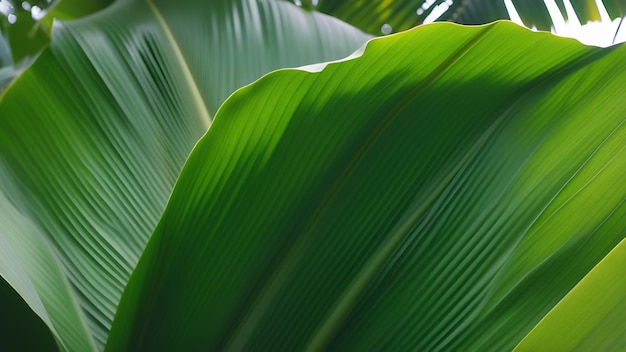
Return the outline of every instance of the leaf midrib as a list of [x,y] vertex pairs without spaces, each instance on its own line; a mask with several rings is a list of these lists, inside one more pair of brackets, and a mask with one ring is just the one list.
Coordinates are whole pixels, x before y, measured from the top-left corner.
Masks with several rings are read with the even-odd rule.
[[167,23],[159,10],[152,0],[145,0],[148,6],[155,16],[157,22],[163,31],[182,72],[187,87],[191,93],[191,96],[197,111],[200,115],[199,118],[206,129],[211,125],[212,119],[196,82],[177,42]]

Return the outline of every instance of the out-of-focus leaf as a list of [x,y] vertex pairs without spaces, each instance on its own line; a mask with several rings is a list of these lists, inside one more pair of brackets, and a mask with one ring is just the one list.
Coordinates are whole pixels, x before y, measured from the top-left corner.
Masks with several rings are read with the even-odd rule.
[[535,351],[539,350],[562,351],[616,351],[626,349],[626,325],[623,320],[626,314],[626,240],[625,239],[614,249],[546,316],[516,348],[515,351]]
[[50,31],[54,19],[67,20],[72,20],[80,18],[96,12],[110,5],[114,0],[62,0],[52,1],[40,0],[38,1],[14,1],[12,14],[15,16],[14,23],[8,23],[7,18],[0,18],[0,22],[6,22],[3,27],[6,35],[9,39],[13,61],[18,62],[35,56],[50,43]]
[[[460,5],[455,13],[450,14],[449,19],[462,23],[484,23],[504,18],[508,20],[509,16],[503,0],[496,1],[494,6],[493,1],[483,0],[479,1],[471,0],[462,0]],[[512,2],[525,25],[529,27],[534,26],[543,30],[550,30],[553,21],[547,8],[543,0],[512,0]],[[557,6],[563,15],[565,15],[565,10],[562,0],[556,0]],[[595,7],[595,0],[582,0],[588,3]],[[481,13],[486,9],[489,9],[485,16]],[[448,19],[447,15],[442,19]]]
[[2,94],[8,84],[19,74],[19,70],[18,70],[12,66],[6,66],[8,67],[4,67],[0,68],[0,95]]
[[626,139],[626,47],[598,49],[505,22],[479,27],[437,24],[370,41],[361,57],[339,63],[275,72],[234,93],[220,109],[212,127],[195,148],[182,171],[164,213],[124,293],[107,346],[109,351],[166,349],[231,350],[511,350],[624,236],[626,225],[626,151],[623,144]]
[[[216,109],[233,90],[254,80],[273,69],[341,58],[349,54],[371,37],[334,18],[318,13],[307,13],[287,2],[258,0],[220,1],[198,1],[179,2],[121,1],[91,16],[72,22],[55,22],[53,44],[0,96],[0,167],[6,176],[0,180],[0,188],[15,211],[33,223],[45,245],[38,249],[51,252],[55,260],[45,260],[27,246],[15,251],[33,263],[24,266],[60,338],[70,349],[80,351],[103,348],[122,290],[161,214],[174,182],[191,148],[206,130]],[[54,261],[59,264],[70,285],[67,293],[61,294],[45,287],[46,269],[55,270]],[[73,328],[79,335],[81,326],[63,304],[45,303],[56,301],[75,302],[88,333],[86,347],[71,344]],[[5,237],[6,242],[23,235],[16,230]]]
[[[439,20],[468,24],[482,24],[501,19],[509,19],[509,15],[503,0],[431,0],[421,1],[399,0],[373,0],[369,1],[359,0],[328,0],[308,1],[292,0],[304,6],[333,15],[370,33],[378,35],[385,34],[389,31],[398,32],[420,24],[432,13],[445,9]],[[512,0],[521,18],[528,27],[535,26],[540,29],[549,30],[552,25],[552,19],[543,0]],[[572,6],[581,22],[586,22],[600,19],[600,14],[595,0],[572,0]],[[611,19],[626,15],[626,3],[622,0],[603,0]],[[555,1],[563,16],[567,19],[566,7],[563,0]]]
[[[318,13],[307,13],[285,1],[257,0],[224,0],[212,1],[210,7],[204,0],[190,1],[183,4],[166,0],[156,0],[151,7],[160,16],[169,30],[194,79],[210,113],[214,114],[225,99],[235,90],[253,81],[265,73],[276,69],[338,59],[350,54],[371,37],[349,25],[328,16]],[[190,21],[189,14],[193,15],[198,20]]]
[[1,68],[12,65],[13,63],[10,48],[6,39],[3,35],[0,34],[0,68]]
[[115,0],[57,0],[50,7],[46,16],[44,19],[48,21],[53,19],[66,20],[72,20],[81,18],[101,10],[112,4]]
[[0,33],[0,96],[5,88],[19,72],[13,65],[10,48],[5,38]]
[[[32,57],[39,53],[50,41],[49,30],[44,26],[40,25],[37,21],[33,20],[29,13],[20,8],[15,12],[19,19],[13,24],[7,25],[5,35],[10,45],[13,61],[17,63],[29,57]],[[6,21],[3,17],[1,20]]]
[[[624,14],[626,14],[626,2],[618,0],[603,0],[603,3],[608,13],[611,18],[624,17]],[[574,6],[582,0],[571,0]]]

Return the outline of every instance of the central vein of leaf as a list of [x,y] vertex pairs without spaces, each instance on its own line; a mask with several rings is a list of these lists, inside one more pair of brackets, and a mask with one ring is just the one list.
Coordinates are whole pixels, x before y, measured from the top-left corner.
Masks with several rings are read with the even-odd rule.
[[180,65],[181,70],[187,86],[188,87],[196,106],[196,109],[200,116],[199,117],[207,129],[210,125],[212,121],[208,108],[206,106],[203,98],[186,61],[177,43],[177,42],[168,25],[158,9],[151,0],[147,0],[147,3],[151,10],[154,14],[159,24],[162,28],[165,34],[177,61]]

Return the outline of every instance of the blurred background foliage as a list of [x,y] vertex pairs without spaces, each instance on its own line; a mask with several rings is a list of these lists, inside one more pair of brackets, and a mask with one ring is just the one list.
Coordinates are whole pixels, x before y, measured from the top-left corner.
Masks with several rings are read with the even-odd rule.
[[[570,31],[555,27],[558,21],[578,24],[599,21],[606,27],[616,28],[612,37],[596,43],[588,40],[587,44],[606,46],[615,43],[626,11],[626,0],[424,0],[277,0],[291,2],[307,11],[318,11],[338,18],[372,35],[386,35],[399,32],[418,25],[439,21],[450,21],[462,24],[482,24],[501,19],[509,19],[534,29],[550,31],[567,36],[577,36]],[[50,43],[53,23],[54,19],[65,20],[77,19],[98,11],[110,5],[116,0],[0,0],[0,92]],[[618,24],[615,19],[622,17]],[[615,25],[611,26],[613,20]]]
[[[601,2],[605,8],[599,8],[597,0],[414,0],[279,0],[290,1],[308,11],[317,11],[331,15],[374,35],[384,35],[402,31],[421,24],[437,21],[451,21],[463,24],[482,24],[501,19],[512,19],[510,11],[513,7],[526,27],[542,30],[549,30],[554,27],[554,15],[549,12],[547,4],[551,3],[561,14],[566,21],[578,21],[582,23],[601,20],[606,13],[612,20],[626,15],[626,0],[605,0]],[[115,0],[0,0],[0,29],[2,36],[0,40],[0,68],[20,64],[24,65],[50,42],[53,19],[69,20],[79,18],[102,9],[111,4]],[[9,79],[16,69],[0,71],[0,86]]]
[[[418,1],[406,0],[351,0],[347,1],[327,0],[292,0],[295,4],[307,9],[323,12],[339,18],[372,34],[378,35],[405,30],[419,24],[437,21],[451,21],[463,24],[482,24],[501,19],[511,19],[507,8],[514,7],[524,23],[528,27],[535,27],[541,30],[551,30],[553,19],[544,0],[423,0]],[[547,0],[558,8],[564,18],[573,20],[572,9],[581,23],[601,20],[601,10],[595,0]],[[625,0],[604,0],[603,4],[611,19],[625,15],[626,5]]]
[[[0,0],[0,28],[3,38],[0,42],[0,67],[18,63],[35,55],[50,42],[51,34],[51,29],[54,18],[64,20],[76,19],[97,11],[111,4],[114,0],[31,0],[27,1],[11,0]],[[9,49],[11,54],[6,54]],[[6,58],[10,55],[11,59]]]

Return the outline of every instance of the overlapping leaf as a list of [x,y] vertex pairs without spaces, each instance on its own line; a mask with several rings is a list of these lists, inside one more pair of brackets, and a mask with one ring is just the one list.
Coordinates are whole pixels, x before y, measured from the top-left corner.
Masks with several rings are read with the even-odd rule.
[[[11,292],[3,292],[0,301],[5,304],[13,302],[2,316],[6,325],[13,328],[0,330],[4,348],[39,350],[47,350],[42,346],[34,347],[29,345],[57,340],[59,348],[63,350],[80,350],[85,351],[94,350],[95,346],[86,326],[86,322],[74,298],[68,281],[63,272],[63,267],[56,256],[55,251],[41,229],[23,214],[8,200],[4,194],[0,192],[0,246],[2,252],[0,263],[0,271],[3,285],[12,286],[18,299],[10,300]],[[15,345],[10,347],[10,342],[16,336],[20,336]],[[4,177],[1,182],[5,187],[11,184]],[[43,323],[45,323],[44,328],[36,328]],[[37,316],[41,321],[33,323]],[[54,338],[49,334],[54,331]],[[23,302],[17,305],[21,298]]]
[[541,349],[556,351],[606,351],[623,349],[626,345],[626,337],[623,318],[626,314],[626,277],[624,273],[626,266],[626,240],[623,240],[546,316],[516,348],[515,351],[533,351]]
[[107,346],[108,350],[198,349],[203,350],[510,350],[625,236],[626,108],[626,47],[599,50],[543,33],[533,33],[506,22],[478,27],[436,24],[369,42],[362,57],[305,71],[287,70],[272,73],[231,96],[217,114],[215,123],[193,151],[182,172],[163,215],[125,291]]
[[[206,130],[214,112],[231,91],[273,69],[341,58],[359,47],[370,36],[333,18],[317,13],[307,13],[286,2],[255,0],[235,1],[200,1],[170,2],[120,1],[95,15],[70,23],[56,22],[52,46],[0,97],[0,206],[12,210],[2,213],[0,235],[20,261],[0,273],[8,285],[17,291],[52,331],[61,349],[80,351],[103,347],[123,288],[160,216],[178,173],[192,146]],[[24,285],[15,284],[9,270],[27,272]],[[45,310],[35,305],[39,300]]]

